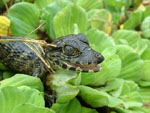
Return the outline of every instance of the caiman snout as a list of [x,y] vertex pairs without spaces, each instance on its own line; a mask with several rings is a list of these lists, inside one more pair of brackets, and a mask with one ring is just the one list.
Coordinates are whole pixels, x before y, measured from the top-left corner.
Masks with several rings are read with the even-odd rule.
[[104,61],[104,57],[99,53],[97,53],[97,51],[95,55],[97,59],[97,64],[98,64]]

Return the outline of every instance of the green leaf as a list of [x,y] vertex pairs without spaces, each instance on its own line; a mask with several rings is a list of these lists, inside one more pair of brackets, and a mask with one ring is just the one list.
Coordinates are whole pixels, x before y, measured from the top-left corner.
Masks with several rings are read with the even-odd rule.
[[138,32],[127,30],[118,30],[118,31],[113,33],[112,37],[113,37],[115,42],[117,43],[115,44],[121,44],[128,45],[132,47],[134,47],[137,42],[140,38],[140,34],[139,36]]
[[110,47],[115,48],[115,44],[113,40],[110,36],[103,32],[98,30],[99,29],[90,29],[86,34],[87,37],[89,41],[89,43],[93,45],[92,47],[94,47],[94,49],[95,49],[99,52],[101,52],[105,50],[105,49]]
[[107,9],[114,11],[120,11],[123,7],[127,10],[130,6],[130,0],[105,0],[103,1],[106,8]]
[[139,39],[136,43],[134,48],[136,52],[137,53],[141,56],[142,55],[144,51],[147,51],[145,50],[149,47],[150,43],[148,39]]
[[[50,112],[47,112],[48,113],[54,113],[52,112],[51,112],[45,108],[41,108],[44,107],[44,99],[40,97],[43,96],[38,94],[40,93],[36,90],[34,90],[26,86],[27,87],[18,87],[20,88],[12,87],[9,86],[7,87],[0,88],[0,113],[22,113],[20,112],[26,113],[30,113],[28,112],[34,110],[34,111],[39,109],[39,112],[41,109],[41,112],[39,113],[46,113],[42,111],[44,111],[46,110]],[[26,108],[26,103],[30,103],[30,108],[29,106]],[[26,109],[21,109],[25,107]],[[31,94],[30,96],[28,95]],[[37,105],[39,106],[36,106]],[[40,107],[41,106],[43,107]]]
[[[120,96],[122,88],[124,83],[124,81],[125,80],[116,78],[113,80],[108,82],[106,86],[105,87],[97,88],[99,89],[109,93],[113,96],[116,97]],[[121,90],[118,92],[120,93],[114,94],[116,93],[115,89],[116,90],[120,89],[121,88]],[[114,91],[115,91],[115,93],[110,93]]]
[[109,34],[111,31],[111,23],[112,17],[110,12],[104,9],[99,10],[95,11],[95,12],[90,19],[91,27],[92,28],[96,28]]
[[14,73],[6,71],[4,72],[3,73],[3,79],[6,79],[11,77],[15,74]]
[[0,70],[6,71],[7,69],[7,68],[0,60]]
[[55,39],[55,35],[53,25],[53,21],[54,17],[56,14],[60,9],[60,6],[56,3],[58,2],[53,2],[53,3],[44,8],[42,11],[41,17],[43,21],[47,22],[46,23],[44,27],[46,31],[49,36],[50,37],[52,37],[50,38],[54,40]]
[[150,60],[150,47],[148,47],[143,53],[141,56],[142,59],[145,60]]
[[102,91],[99,91],[95,89],[91,88],[87,86],[80,85],[79,88],[80,88],[80,92],[79,95],[85,102],[93,107],[98,107],[107,106],[109,102],[109,96],[106,92]]
[[138,85],[135,82],[127,80],[119,79],[115,79],[115,80],[108,82],[106,86],[104,87],[97,88],[98,91],[104,91],[110,95],[109,99],[109,103],[108,106],[111,107],[118,107],[118,106],[128,109],[128,108],[132,108],[142,106],[142,100],[140,95],[138,91],[139,89]]
[[[8,11],[8,16],[11,21],[11,30],[14,36],[20,36],[22,37],[27,35],[31,32],[36,28],[37,28],[39,24],[39,19],[38,21],[40,13],[38,8],[34,5],[30,3],[22,2],[20,3],[18,3],[12,6]],[[36,32],[35,32],[28,36],[31,38],[37,39],[38,38],[36,34]]]
[[35,0],[35,4],[40,8],[44,8],[51,3],[52,3],[53,0]]
[[82,109],[81,113],[99,113],[94,109],[88,108],[86,107],[82,107]]
[[139,25],[141,24],[142,18],[142,11],[140,10],[135,11],[137,12],[132,12],[129,17],[128,20],[127,19],[123,25],[123,29],[133,30],[134,29]]
[[124,80],[124,85],[123,83],[122,91],[120,95],[123,96],[130,94],[133,92],[138,92],[139,89],[138,84],[137,85],[134,81]]
[[54,18],[54,30],[56,37],[64,36],[70,34],[75,34],[79,32],[84,33],[85,33],[85,32],[87,28],[87,17],[86,13],[84,9],[76,5],[70,5],[66,7],[65,8],[58,12]]
[[144,81],[142,80],[138,82],[139,86],[144,87],[149,87],[150,86],[150,82],[148,81]]
[[144,60],[144,73],[141,79],[145,81],[150,81],[150,68],[149,70],[150,64],[150,60]]
[[23,97],[21,91],[14,87],[6,87],[4,88],[0,88],[0,106],[1,104],[0,109],[0,113],[11,113],[14,108],[15,110],[15,106],[16,108],[19,104],[23,104],[24,100],[24,95]]
[[16,75],[8,79],[6,79],[2,81],[0,81],[0,88],[2,88],[8,86],[15,86],[13,87],[25,86],[32,87],[30,88],[36,89],[40,91],[43,91],[44,87],[43,89],[43,85],[40,79],[40,78],[33,77],[28,75],[20,74],[16,74]]
[[135,107],[131,109],[124,109],[120,107],[115,107],[115,111],[117,111],[117,113],[149,113],[149,112],[146,108],[142,107]]
[[109,105],[107,106],[112,107],[121,106],[125,106],[126,107],[125,103],[126,104],[123,100],[122,100],[118,98],[114,97],[109,97]]
[[53,22],[54,18],[58,11],[59,11],[63,8],[73,3],[70,1],[63,0],[59,1],[61,0],[57,0],[52,3],[48,5],[46,5],[48,6],[42,9],[41,20],[41,24],[43,20],[45,23],[46,23],[44,27],[46,31],[46,32],[48,35],[52,40],[56,39],[56,37],[54,31],[54,24],[53,26],[54,23]]
[[17,108],[11,112],[12,113],[23,113],[21,112],[26,113],[56,113],[52,110],[47,108],[38,107],[34,105],[30,104],[23,104],[19,106]]
[[136,53],[134,51],[131,47],[124,45],[118,45],[118,48],[117,53],[119,56],[122,62],[122,68],[119,76],[118,77],[130,80],[139,81],[141,78],[143,74],[143,62],[140,58],[140,56]]
[[150,12],[149,14],[150,10],[150,6],[148,4],[146,7],[145,5],[144,11],[142,13],[142,19],[143,21],[146,17],[150,16]]
[[50,76],[53,78],[50,84],[50,87],[57,92],[58,97],[57,100],[58,103],[65,103],[72,99],[76,96],[77,96],[78,92],[79,92],[79,88],[76,85],[80,84],[81,78],[80,79],[80,74],[77,75],[76,72],[71,71],[60,70],[56,71],[56,73]]
[[138,107],[142,107],[142,105],[143,105],[141,96],[139,92],[132,92],[127,95],[123,97],[120,98],[123,100],[124,100],[128,109],[131,108]]
[[81,106],[79,101],[75,98],[65,104],[57,104],[59,103],[52,104],[54,105],[50,108],[52,109],[57,113],[81,113]]
[[33,89],[29,88],[31,87],[25,86],[21,86],[17,88],[22,92],[23,92],[23,93],[25,100],[26,103],[30,103],[40,107],[44,107],[45,105],[44,96],[43,98],[43,93],[38,91],[39,90]]
[[150,88],[149,87],[145,87],[144,89],[144,87],[140,87],[140,90],[139,90],[144,104],[149,104],[150,102],[150,95],[149,97],[150,93]]
[[142,33],[142,34],[144,37],[145,38],[150,38],[150,16],[146,17],[142,23],[141,27]]
[[77,4],[81,6],[88,11],[92,9],[101,9],[103,6],[103,1],[101,0],[77,0]]

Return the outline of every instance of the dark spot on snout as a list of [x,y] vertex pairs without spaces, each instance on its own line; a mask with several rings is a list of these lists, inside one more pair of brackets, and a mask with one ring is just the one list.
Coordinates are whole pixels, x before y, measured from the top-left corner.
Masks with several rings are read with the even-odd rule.
[[104,57],[99,53],[96,53],[97,63],[98,64],[104,61]]

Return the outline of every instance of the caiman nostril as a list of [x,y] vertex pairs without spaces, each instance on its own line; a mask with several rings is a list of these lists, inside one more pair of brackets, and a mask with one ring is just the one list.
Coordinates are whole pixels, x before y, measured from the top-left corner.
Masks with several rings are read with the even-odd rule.
[[102,56],[102,55],[98,53],[97,55],[96,53],[96,57],[99,58]]
[[98,58],[97,63],[101,63],[103,60],[104,62],[104,58],[101,54],[97,54],[96,57]]

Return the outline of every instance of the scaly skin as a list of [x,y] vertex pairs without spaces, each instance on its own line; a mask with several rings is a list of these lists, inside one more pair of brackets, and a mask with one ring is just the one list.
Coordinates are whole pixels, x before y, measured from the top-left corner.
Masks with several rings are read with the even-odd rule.
[[[91,49],[88,42],[87,38],[82,33],[75,35],[70,35],[60,38],[51,43],[56,45],[56,47],[47,46],[43,47],[35,43],[30,43],[32,42],[25,43],[21,41],[1,42],[0,43],[0,60],[7,66],[19,72],[31,75],[40,77],[44,75],[48,72],[48,70],[45,65],[33,50],[33,48],[38,51],[39,53],[43,58],[44,59],[49,62],[52,68],[52,69],[56,70],[61,68],[69,70],[87,72],[98,72],[101,68],[99,64],[104,60],[103,56],[99,53]],[[2,39],[17,39],[22,37],[0,37]]]

